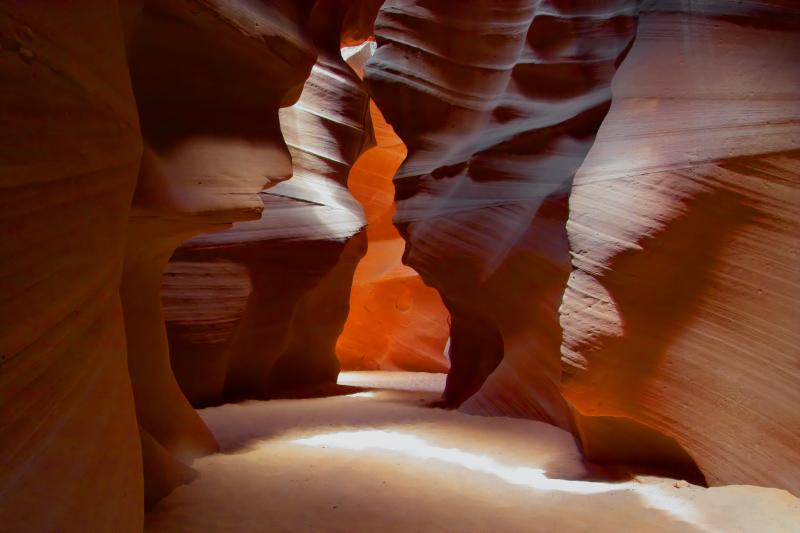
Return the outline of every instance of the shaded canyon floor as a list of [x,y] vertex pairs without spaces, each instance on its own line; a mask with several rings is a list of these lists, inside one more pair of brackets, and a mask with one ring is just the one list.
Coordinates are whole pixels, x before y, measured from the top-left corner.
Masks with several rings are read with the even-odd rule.
[[475,416],[427,407],[440,396],[446,375],[402,372],[343,372],[338,383],[355,387],[352,394],[325,398],[251,401],[198,411],[219,441],[222,452],[194,462],[201,478],[176,490],[146,516],[146,531],[310,531],[341,532],[364,531],[515,531],[538,532],[629,531],[680,532],[750,532],[795,531],[800,521],[800,501],[782,490],[747,486],[703,488],[678,480],[648,476],[618,482],[598,480],[597,471],[583,462],[571,434],[558,428],[530,420]]

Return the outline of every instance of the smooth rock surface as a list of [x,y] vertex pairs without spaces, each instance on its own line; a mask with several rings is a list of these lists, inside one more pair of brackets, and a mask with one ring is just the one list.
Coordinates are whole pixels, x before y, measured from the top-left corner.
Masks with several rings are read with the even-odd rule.
[[539,2],[520,0],[498,4],[475,1],[463,2],[455,13],[447,2],[387,1],[376,22],[377,51],[366,65],[366,81],[379,107],[409,151],[395,178],[397,209],[394,221],[406,241],[404,263],[414,268],[427,284],[438,290],[451,315],[450,370],[444,401],[472,412],[530,417],[570,428],[570,412],[560,393],[560,332],[557,313],[570,267],[566,234],[567,203],[573,175],[584,159],[611,101],[610,81],[636,32],[636,2]]
[[[129,67],[145,143],[145,148],[128,225],[125,263],[120,291],[124,310],[130,374],[144,443],[156,443],[164,453],[145,453],[145,488],[157,486],[146,479],[179,479],[163,476],[163,466],[169,455],[184,463],[217,450],[216,442],[181,391],[172,372],[160,294],[162,273],[173,251],[183,241],[195,235],[228,227],[232,222],[258,218],[263,207],[258,192],[291,176],[291,160],[280,131],[278,109],[295,99],[316,58],[316,50],[303,33],[304,15],[280,4],[231,0],[209,3],[147,0],[124,4]],[[176,463],[170,469],[180,472],[182,466]],[[157,499],[147,493],[147,502]]]
[[78,11],[68,3],[49,2],[45,15],[40,2],[3,2],[0,6],[0,529],[7,531],[141,531],[143,516],[142,456],[126,359],[125,337],[119,294],[127,220],[142,150],[137,114],[125,57],[125,42],[116,1],[86,0]]
[[798,393],[798,226],[798,71],[792,63],[799,49],[797,8],[788,2],[645,2],[643,36],[614,86],[616,104],[573,188],[572,181],[611,102],[610,79],[633,43],[637,14],[635,2],[472,5],[453,16],[442,3],[388,1],[381,10],[376,29],[379,49],[366,66],[366,78],[379,106],[410,152],[395,178],[398,206],[395,221],[407,242],[404,261],[440,292],[452,316],[450,354],[452,365],[443,401],[470,413],[516,416],[548,421],[579,435],[586,455],[598,461],[657,464],[713,484],[752,483],[797,490],[800,420],[792,406]]
[[[227,231],[197,237],[184,244],[174,255],[163,290],[173,366],[179,383],[194,405],[213,405],[232,399],[269,397],[288,388],[325,383],[334,384],[339,367],[334,344],[345,322],[354,268],[365,251],[364,212],[347,188],[348,171],[362,152],[373,143],[367,96],[356,73],[343,61],[339,52],[340,36],[348,32],[346,7],[323,3],[312,13],[308,24],[320,53],[296,105],[280,111],[281,128],[292,157],[293,178],[260,194],[263,212],[258,220],[237,224]],[[236,275],[229,270],[229,280],[217,282],[218,290],[197,292],[196,280],[215,276],[220,264],[241,266]],[[240,295],[222,310],[216,297],[223,292],[242,294],[250,287],[243,307]],[[182,310],[181,299],[190,300],[200,311],[193,316]],[[214,315],[220,322],[208,323],[203,317]]]
[[786,5],[747,2],[684,7],[681,13],[660,4],[662,10],[642,16],[637,42],[613,83],[614,104],[572,189],[568,227],[573,268],[562,307],[564,377],[561,389],[578,413],[577,428],[589,458],[620,461],[635,456],[638,442],[626,437],[620,427],[634,422],[672,438],[687,451],[712,485],[744,483],[780,487],[800,495],[800,370],[800,147],[800,70],[796,66],[800,45],[800,11]]
[[[336,351],[343,368],[351,370],[397,369],[427,372],[445,372],[450,368],[444,352],[449,334],[449,316],[437,291],[427,286],[413,269],[401,263],[405,242],[391,222],[394,211],[394,185],[392,179],[406,155],[405,147],[385,120],[373,102],[370,109],[377,145],[364,153],[351,169],[347,185],[364,208],[367,224],[368,249],[355,271],[350,301],[350,311],[344,329],[337,342]],[[358,72],[370,55],[375,42],[367,42],[347,60]]]

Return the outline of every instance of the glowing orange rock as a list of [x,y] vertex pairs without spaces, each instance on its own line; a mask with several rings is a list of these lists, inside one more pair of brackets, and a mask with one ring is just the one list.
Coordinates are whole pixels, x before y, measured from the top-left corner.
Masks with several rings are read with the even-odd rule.
[[364,207],[368,223],[367,232],[368,250],[356,269],[351,292],[349,317],[336,347],[338,357],[344,369],[397,369],[433,372],[446,372],[449,365],[443,353],[449,333],[449,316],[436,290],[425,285],[417,273],[401,261],[405,243],[391,222],[394,209],[394,186],[392,178],[406,155],[405,148],[373,103],[370,108],[378,146],[364,153],[351,170],[348,183],[353,194]]

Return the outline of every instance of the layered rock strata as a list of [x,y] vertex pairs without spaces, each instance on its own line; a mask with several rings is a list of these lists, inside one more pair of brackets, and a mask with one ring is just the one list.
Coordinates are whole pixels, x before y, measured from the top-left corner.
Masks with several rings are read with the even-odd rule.
[[629,461],[641,453],[627,428],[654,430],[674,440],[693,458],[710,484],[751,484],[780,487],[800,495],[800,415],[794,407],[800,400],[800,271],[797,265],[800,236],[800,73],[795,64],[800,48],[800,10],[786,2],[693,5],[675,2],[657,4],[655,11],[642,16],[637,42],[614,82],[614,103],[589,157],[576,177],[570,201],[569,237],[573,269],[564,298],[560,322],[564,328],[562,392],[576,410],[577,429],[589,458]]
[[40,2],[3,2],[0,6],[0,223],[0,527],[6,531],[98,531],[111,530],[142,531],[142,461],[133,398],[127,369],[125,339],[119,293],[127,221],[142,149],[136,106],[125,59],[125,44],[116,1],[86,0],[79,11],[67,3],[47,2],[47,17]]
[[[180,464],[217,450],[214,438],[183,395],[171,371],[166,332],[160,298],[161,277],[169,257],[181,242],[197,234],[228,228],[232,222],[258,218],[263,207],[258,192],[291,176],[291,161],[280,131],[277,110],[297,97],[315,59],[314,46],[302,35],[303,15],[277,4],[234,1],[207,3],[158,0],[124,4],[123,12],[128,40],[128,61],[145,143],[144,153],[128,226],[126,254],[121,289],[128,349],[128,361],[145,454],[145,480],[188,481],[191,473]],[[172,489],[173,483],[146,483],[148,504]],[[164,477],[164,466],[172,456],[177,462],[171,465],[175,475]]]
[[[339,55],[340,37],[353,33],[346,25],[349,13],[333,2],[312,13],[309,25],[320,54],[297,104],[281,112],[281,126],[293,160],[293,179],[260,194],[264,209],[259,220],[237,224],[229,230],[192,239],[179,248],[168,268],[164,286],[164,298],[173,367],[180,385],[194,405],[209,405],[232,399],[269,397],[291,388],[335,383],[339,367],[335,354],[335,343],[347,316],[349,295],[354,268],[365,251],[364,211],[347,189],[347,175],[356,158],[373,142],[366,95],[357,76]],[[223,267],[229,280],[221,282],[219,290],[195,291],[197,281],[215,276]],[[243,298],[231,298],[230,305],[220,306],[216,294],[234,292],[222,286],[227,285]],[[189,300],[195,311],[183,312]]]
[[[453,363],[444,400],[468,412],[533,417],[574,430],[590,459],[609,462],[663,463],[713,483],[752,483],[783,487],[796,492],[800,421],[788,407],[797,393],[797,270],[793,260],[798,245],[797,146],[798,74],[790,59],[798,52],[797,9],[785,2],[693,5],[681,2],[648,2],[640,40],[614,83],[616,101],[590,157],[571,183],[609,106],[611,76],[634,40],[635,6],[628,3],[508,3],[501,6],[475,6],[456,16],[445,16],[443,3],[387,2],[377,21],[378,52],[366,67],[369,86],[386,117],[409,148],[409,155],[396,177],[398,208],[395,220],[407,242],[405,260],[440,292],[452,315],[450,355]],[[483,36],[460,50],[449,45],[474,32]]]
[[[448,364],[444,352],[449,333],[449,316],[437,291],[427,286],[415,271],[401,262],[405,242],[392,224],[394,209],[394,187],[392,179],[406,155],[405,147],[385,120],[373,102],[370,109],[377,145],[363,154],[350,171],[348,185],[354,196],[363,205],[368,224],[367,229],[368,250],[356,269],[351,294],[349,315],[343,331],[337,342],[336,350],[343,369],[356,370],[399,369],[412,371],[447,372]],[[371,41],[342,51],[358,74],[374,51],[375,43]]]
[[378,105],[409,151],[395,178],[397,209],[395,223],[406,240],[404,262],[419,272],[427,284],[439,290],[452,318],[449,352],[451,367],[444,398],[449,405],[459,405],[482,389],[464,408],[472,412],[508,414],[542,419],[567,428],[570,424],[569,410],[559,391],[560,374],[558,309],[570,267],[566,233],[567,203],[573,175],[585,157],[611,101],[610,80],[634,37],[636,26],[636,2],[536,2],[521,0],[501,3],[467,2],[455,13],[447,2],[385,2],[375,25],[379,48],[366,67],[366,79]]

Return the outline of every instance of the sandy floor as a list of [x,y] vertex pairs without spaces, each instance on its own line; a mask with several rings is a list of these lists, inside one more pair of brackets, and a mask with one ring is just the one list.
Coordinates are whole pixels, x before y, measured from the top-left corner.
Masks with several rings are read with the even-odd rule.
[[237,532],[279,531],[382,532],[648,532],[800,532],[800,501],[781,490],[742,486],[706,489],[670,479],[642,478],[622,483],[590,481],[570,434],[541,423],[517,419],[477,417],[423,406],[437,397],[444,383],[444,375],[377,372],[352,372],[341,375],[340,384],[377,387],[371,391],[329,398],[242,403],[199,411],[217,437],[224,452],[195,462],[202,478],[177,490],[148,515],[146,531]]

